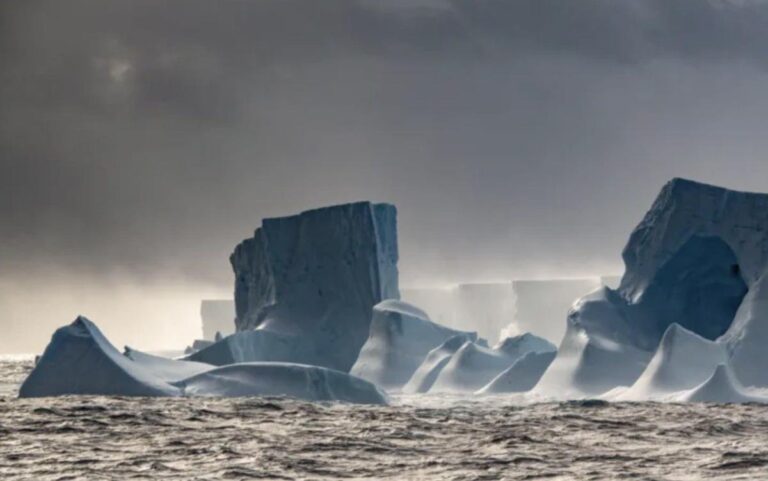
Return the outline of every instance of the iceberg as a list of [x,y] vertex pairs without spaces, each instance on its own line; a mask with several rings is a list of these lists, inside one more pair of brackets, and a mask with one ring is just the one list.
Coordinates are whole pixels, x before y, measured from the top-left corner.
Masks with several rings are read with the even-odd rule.
[[474,337],[470,337],[465,334],[460,334],[452,337],[439,346],[430,351],[402,389],[403,393],[425,393],[429,391],[441,371],[450,360],[453,354],[467,342],[475,341]]
[[387,390],[399,389],[408,381],[430,351],[439,346],[446,340],[460,334],[468,339],[476,340],[477,334],[457,331],[432,322],[426,313],[413,305],[398,300],[386,300],[374,306],[369,337],[350,373],[370,381]]
[[387,399],[373,384],[345,373],[321,367],[287,363],[268,362],[235,364],[217,367],[201,363],[169,359],[126,348],[125,355],[121,354],[106,338],[94,323],[80,315],[72,324],[57,330],[42,356],[20,388],[19,398],[70,395],[143,396],[285,396],[311,401],[334,401],[370,404],[386,404]]
[[254,396],[285,396],[304,400],[319,401],[335,401],[364,404],[387,404],[386,396],[373,384],[349,374],[321,367],[289,363],[264,362],[260,363],[244,363],[225,366],[203,372],[175,384],[185,396],[217,396],[231,397]]
[[450,358],[438,374],[429,392],[475,392],[487,384],[500,373],[508,368],[524,355],[530,352],[555,352],[555,346],[543,339],[527,333],[526,334],[503,340],[491,349],[470,341],[465,342]]
[[180,396],[179,389],[169,384],[144,366],[135,362],[121,354],[106,338],[93,322],[80,315],[74,322],[57,330],[34,368],[22,384],[19,391],[20,398],[68,395],[109,395],[132,396]]
[[[264,219],[252,238],[244,240],[235,249],[230,259],[235,275],[236,331],[263,330],[294,340],[298,346],[293,352],[302,353],[301,358],[287,360],[349,371],[368,337],[373,306],[386,299],[399,299],[397,263],[398,257],[395,207],[391,205],[359,202],[311,210],[289,217]],[[261,337],[252,337],[259,342]]]
[[530,352],[522,356],[508,368],[500,373],[485,386],[478,391],[478,394],[491,394],[525,392],[531,390],[537,383],[556,356],[556,351],[551,351],[547,352]]
[[558,355],[535,389],[550,394],[561,392],[600,394],[618,386],[631,386],[637,381],[653,354],[670,325],[675,323],[705,339],[727,344],[736,376],[742,376],[755,386],[768,384],[768,375],[753,368],[768,359],[757,346],[766,342],[765,292],[760,286],[768,260],[768,195],[739,192],[682,179],[674,179],[664,186],[651,208],[632,233],[622,255],[625,263],[625,273],[617,290],[604,287],[575,303],[568,316],[566,331]]
[[632,387],[620,395],[617,400],[627,401],[662,400],[671,393],[690,389],[706,381],[712,374],[717,366],[728,362],[726,352],[723,345],[706,339],[674,323],[667,329],[653,357],[644,371]]

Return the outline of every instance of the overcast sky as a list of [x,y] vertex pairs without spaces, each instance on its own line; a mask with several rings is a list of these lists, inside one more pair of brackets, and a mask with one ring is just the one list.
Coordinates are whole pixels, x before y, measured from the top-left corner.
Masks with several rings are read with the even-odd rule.
[[149,347],[183,344],[199,332],[199,297],[230,295],[232,276],[227,257],[236,243],[251,233],[263,217],[289,214],[321,205],[364,199],[393,202],[399,209],[402,285],[494,279],[591,275],[621,271],[620,249],[664,182],[682,176],[744,190],[768,191],[768,2],[746,0],[518,0],[130,0],[3,0],[0,4],[0,327],[0,352],[40,350],[54,329],[82,311],[118,340]]

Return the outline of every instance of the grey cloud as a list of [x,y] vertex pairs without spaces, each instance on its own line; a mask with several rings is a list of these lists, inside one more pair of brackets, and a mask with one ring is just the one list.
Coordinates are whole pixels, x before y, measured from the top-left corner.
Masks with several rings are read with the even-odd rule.
[[[752,154],[766,147],[758,128],[766,113],[763,70],[768,46],[768,6],[765,2],[554,0],[420,2],[393,7],[385,1],[51,1],[7,0],[1,5],[0,134],[0,223],[2,264],[19,270],[32,261],[96,272],[117,267],[148,275],[178,270],[192,278],[228,282],[227,251],[265,216],[283,214],[325,203],[372,197],[400,204],[406,275],[415,277],[503,275],[513,271],[530,272],[553,257],[573,270],[616,264],[612,254],[661,182],[671,175],[689,175],[759,189],[756,174],[767,172]],[[519,256],[521,248],[539,253]]]

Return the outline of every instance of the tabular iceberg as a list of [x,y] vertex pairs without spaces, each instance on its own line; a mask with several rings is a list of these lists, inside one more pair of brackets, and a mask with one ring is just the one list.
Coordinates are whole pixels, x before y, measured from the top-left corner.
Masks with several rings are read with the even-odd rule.
[[368,336],[373,306],[386,299],[398,299],[396,209],[393,205],[358,202],[307,211],[294,216],[263,220],[253,237],[239,244],[230,258],[235,275],[235,291],[236,325],[238,331],[259,330],[269,331],[295,340],[302,347],[293,350],[302,353],[302,359],[288,359],[347,371],[351,368]]
[[738,192],[681,179],[674,179],[664,187],[648,213],[631,235],[623,254],[626,269],[618,290],[602,288],[577,302],[568,316],[566,333],[556,358],[535,389],[546,394],[599,394],[615,387],[633,385],[643,371],[667,328],[674,322],[708,340],[719,339],[728,346],[735,372],[755,385],[768,385],[768,373],[755,370],[754,365],[766,365],[768,354],[756,347],[765,344],[768,335],[765,291],[760,288],[768,260],[768,195]]
[[399,389],[407,382],[431,350],[441,345],[444,341],[457,335],[461,335],[468,339],[476,340],[477,334],[457,331],[432,322],[424,311],[405,302],[393,300],[386,300],[374,306],[369,336],[350,372],[352,374],[368,380],[387,390]]

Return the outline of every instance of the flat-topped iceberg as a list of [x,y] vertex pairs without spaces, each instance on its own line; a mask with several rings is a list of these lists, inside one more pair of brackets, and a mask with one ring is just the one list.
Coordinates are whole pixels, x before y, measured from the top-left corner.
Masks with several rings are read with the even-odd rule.
[[220,367],[200,363],[168,359],[127,348],[125,355],[121,354],[105,337],[94,323],[83,317],[78,317],[73,323],[57,330],[42,356],[20,388],[19,397],[41,397],[67,395],[145,396],[285,396],[311,401],[334,401],[371,404],[386,404],[386,398],[373,384],[349,374],[317,366],[271,362],[236,364]]
[[293,352],[301,353],[301,359],[286,359],[347,371],[351,368],[368,336],[373,307],[384,299],[399,299],[397,264],[398,256],[395,207],[391,205],[359,202],[311,210],[289,217],[264,219],[252,238],[244,240],[235,249],[230,259],[235,275],[235,294],[236,324],[238,331],[264,330],[294,339],[298,346]]
[[452,337],[460,335],[467,339],[476,340],[477,334],[457,331],[432,322],[424,311],[408,303],[394,300],[386,300],[374,306],[369,337],[350,373],[368,380],[387,390],[399,389],[408,381],[430,351]]

